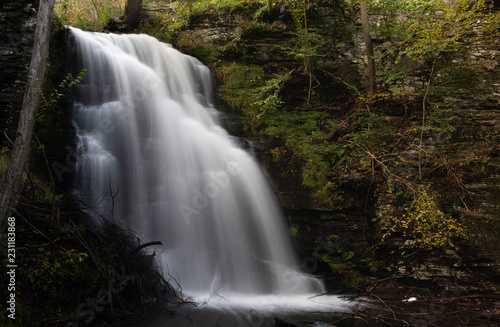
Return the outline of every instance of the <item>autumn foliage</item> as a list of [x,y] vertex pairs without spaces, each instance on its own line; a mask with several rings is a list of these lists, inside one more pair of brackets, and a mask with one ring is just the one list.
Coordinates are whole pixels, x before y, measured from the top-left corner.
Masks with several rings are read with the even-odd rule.
[[56,2],[55,11],[61,19],[63,24],[72,26],[87,30],[100,30],[108,23],[110,19],[124,14],[125,0],[57,0]]

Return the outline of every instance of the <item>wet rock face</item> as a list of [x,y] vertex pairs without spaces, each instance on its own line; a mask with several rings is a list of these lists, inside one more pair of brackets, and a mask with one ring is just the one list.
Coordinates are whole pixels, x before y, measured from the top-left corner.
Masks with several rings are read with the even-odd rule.
[[[500,182],[500,79],[497,73],[500,68],[500,41],[496,41],[472,55],[484,61],[484,70],[459,72],[470,76],[461,78],[462,85],[450,86],[445,75],[436,75],[433,84],[439,86],[442,93],[433,94],[434,105],[448,109],[442,119],[452,131],[449,138],[444,140],[438,133],[427,133],[422,144],[429,156],[444,156],[451,160],[463,149],[487,153],[485,163],[472,158],[464,171],[463,184],[469,195],[468,212],[464,212],[462,202],[451,198],[444,199],[449,190],[444,187],[442,204],[451,215],[469,223],[471,238],[466,242],[452,246],[446,250],[425,253],[405,261],[399,257],[383,258],[386,272],[426,281],[441,281],[465,290],[486,290],[499,289],[500,280],[492,278],[500,273],[500,251],[498,246],[500,195],[498,186]],[[341,210],[329,209],[315,202],[311,191],[302,185],[301,167],[292,158],[285,156],[278,161],[270,155],[269,150],[276,145],[265,140],[256,140],[255,152],[287,211],[298,250],[311,258],[326,254],[340,267],[361,267],[365,262],[373,259],[369,251],[380,236],[377,224],[377,213],[383,213],[377,198],[377,181],[355,180],[342,186],[347,201]],[[216,15],[203,15],[195,18],[187,32],[202,40],[226,47],[224,55],[234,54],[234,61],[247,61],[263,67],[294,67],[293,59],[279,49],[289,47],[295,26],[280,11],[269,26],[262,24],[249,29],[252,23],[243,11]],[[338,76],[344,76],[347,82],[360,88],[367,84],[366,59],[361,29],[349,28],[358,17],[346,17],[330,6],[316,11],[308,20],[309,30],[321,36],[326,41],[324,46],[331,55],[328,59]],[[406,114],[400,84],[383,85],[392,95],[388,105],[376,109],[388,126],[396,126]],[[410,61],[405,64],[415,70],[415,76],[409,76],[404,82],[406,93],[417,94],[427,82],[425,62]],[[288,83],[283,95],[285,101],[291,106],[298,100],[303,85]],[[419,151],[405,151],[400,157],[409,171],[418,170]],[[409,109],[413,118],[409,124],[411,128],[419,129],[421,104]],[[436,174],[431,181],[436,185],[445,185],[445,178]],[[374,35],[376,44],[383,44],[383,40]],[[337,101],[333,95],[328,101]],[[391,247],[399,247],[395,241]]]
[[34,34],[36,26],[36,19],[39,2],[30,0],[22,1],[5,0],[0,3],[0,30],[2,34],[2,41],[0,45],[0,127],[1,130],[7,130],[10,137],[14,136],[15,128],[17,125],[18,113],[21,107],[27,73],[30,61],[34,38]]
[[219,44],[224,44],[229,42],[237,36],[242,29],[241,26],[245,24],[246,18],[242,13],[235,12],[233,13],[227,13],[223,15],[201,15],[194,18],[190,25],[190,29],[200,33],[197,35],[206,41],[210,41]]

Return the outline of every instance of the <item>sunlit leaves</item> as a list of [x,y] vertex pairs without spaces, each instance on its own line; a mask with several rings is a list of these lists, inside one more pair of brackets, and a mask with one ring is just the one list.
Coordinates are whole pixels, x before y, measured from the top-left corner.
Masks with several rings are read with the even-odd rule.
[[106,25],[111,18],[119,16],[123,14],[126,0],[56,0],[55,8],[55,12],[60,18],[63,24],[73,26],[87,30],[100,30]]

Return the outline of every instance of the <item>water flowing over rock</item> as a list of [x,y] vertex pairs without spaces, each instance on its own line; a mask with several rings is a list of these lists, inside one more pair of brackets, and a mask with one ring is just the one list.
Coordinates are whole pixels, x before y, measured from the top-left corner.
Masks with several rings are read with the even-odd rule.
[[161,241],[165,247],[158,249],[165,273],[177,278],[186,293],[195,295],[222,294],[305,294],[323,291],[323,285],[319,280],[300,272],[284,217],[272,191],[255,160],[238,146],[219,124],[219,114],[213,104],[210,70],[196,59],[183,54],[147,35],[119,35],[83,32],[72,27],[69,34],[70,60],[73,71],[88,69],[82,83],[73,89],[73,114],[78,146],[76,196],[93,209],[88,211],[98,221],[104,218],[132,227],[146,240]]

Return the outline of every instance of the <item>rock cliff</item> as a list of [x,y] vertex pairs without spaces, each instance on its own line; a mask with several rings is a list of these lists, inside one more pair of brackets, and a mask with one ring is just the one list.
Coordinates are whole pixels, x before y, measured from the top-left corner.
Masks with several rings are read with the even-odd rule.
[[[429,77],[429,64],[425,62],[404,62],[414,73],[398,83],[385,82],[380,86],[384,97],[371,109],[378,120],[372,125],[371,137],[383,136],[374,142],[387,142],[387,154],[399,163],[393,168],[383,166],[385,161],[374,155],[366,169],[358,162],[351,163],[342,178],[340,202],[333,206],[322,203],[314,196],[316,190],[304,186],[303,162],[286,149],[282,141],[249,128],[235,128],[233,132],[247,137],[287,210],[298,249],[309,258],[304,261],[305,266],[324,261],[338,270],[358,269],[368,274],[398,275],[455,286],[463,290],[499,290],[500,254],[496,245],[500,231],[499,158],[500,90],[500,44],[498,40],[481,46],[471,55],[484,63],[477,71],[459,70],[451,84],[449,75],[440,72],[431,80],[437,91],[433,95],[433,107],[444,109],[432,111],[428,118],[431,126],[420,133],[422,121],[422,94],[415,91],[423,88]],[[239,69],[255,80],[261,78],[269,80],[284,70],[291,72],[279,93],[283,112],[290,112],[301,106],[323,111],[341,126],[327,136],[333,144],[344,137],[353,126],[349,119],[363,119],[362,114],[352,114],[361,109],[355,105],[357,92],[367,85],[366,59],[357,11],[340,3],[324,4],[308,9],[308,31],[322,39],[314,50],[322,54],[315,59],[314,80],[306,72],[297,51],[297,32],[292,18],[285,8],[276,8],[274,12],[251,17],[245,9],[193,15],[188,26],[177,35],[175,46],[202,59],[211,66],[220,83],[219,92],[230,118],[235,110],[247,115],[244,96],[249,93],[252,86],[231,77],[226,65],[239,63]],[[438,203],[440,211],[462,223],[469,237],[452,243],[439,250],[424,250],[401,257],[401,249],[411,248],[412,242],[396,236],[389,243],[380,243],[381,238],[396,212],[387,203],[387,175],[392,175],[391,180],[401,184],[419,174]],[[382,36],[372,35],[379,51],[384,51],[386,41]],[[314,100],[304,106],[312,79]],[[370,19],[374,25],[384,17],[371,15]],[[386,140],[389,134],[400,138],[392,144]],[[233,95],[228,97],[226,84],[231,84]],[[327,175],[333,180],[338,176],[335,170]],[[262,67],[258,74],[248,67]],[[242,126],[229,120],[228,126]]]
[[[13,138],[17,125],[18,113],[21,107],[28,68],[31,57],[31,53],[33,45],[35,32],[38,1],[3,1],[0,5],[0,29],[2,33],[4,41],[0,44],[0,88],[1,92],[0,105],[0,129],[7,132],[10,138]],[[3,135],[1,145],[6,145],[8,142]]]

